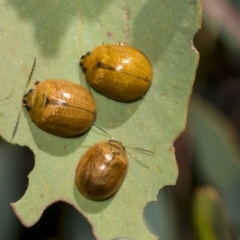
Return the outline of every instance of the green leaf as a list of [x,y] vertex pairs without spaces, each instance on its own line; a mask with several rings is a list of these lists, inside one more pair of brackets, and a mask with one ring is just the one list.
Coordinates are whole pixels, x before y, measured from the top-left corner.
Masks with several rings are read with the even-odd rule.
[[237,130],[230,120],[226,116],[210,103],[198,96],[194,95],[191,100],[190,108],[189,121],[192,130],[194,134],[195,141],[194,142],[195,160],[194,164],[198,178],[202,182],[208,183],[214,186],[221,195],[227,208],[228,213],[231,217],[233,230],[239,239],[240,231],[239,202],[240,188],[239,190],[240,176],[240,168],[239,161],[240,157],[239,144],[239,136],[236,134]]
[[213,188],[208,186],[209,187],[204,187],[197,189],[194,196],[193,207],[193,221],[197,236],[197,239],[202,240],[208,239],[209,240],[225,240],[236,239],[231,236],[231,232],[229,226],[228,216],[227,215],[224,207],[221,201],[221,199],[217,191]]
[[[10,0],[1,4],[0,53],[2,57],[0,61],[1,70],[0,111],[1,136],[10,142],[21,107],[21,102],[34,57],[38,58],[33,78],[42,81],[46,79],[64,79],[86,85],[83,75],[78,64],[81,55],[103,43],[112,43],[125,42],[143,51],[153,64],[154,75],[153,84],[143,100],[128,104],[113,101],[93,91],[98,110],[96,123],[126,145],[155,151],[155,157],[129,150],[129,167],[127,176],[122,186],[115,196],[106,201],[98,202],[87,200],[77,190],[74,182],[75,168],[80,158],[89,146],[101,140],[106,140],[107,136],[94,127],[81,137],[69,139],[53,136],[38,129],[29,117],[25,110],[21,113],[17,130],[11,143],[29,146],[35,154],[35,166],[29,177],[29,186],[23,198],[12,205],[15,212],[25,226],[31,226],[36,223],[47,206],[59,200],[70,203],[86,217],[93,226],[94,234],[100,239],[112,239],[119,236],[134,239],[155,239],[154,235],[148,231],[143,220],[143,209],[149,201],[155,201],[158,191],[161,187],[175,183],[177,176],[177,169],[174,153],[173,142],[185,127],[188,103],[191,92],[199,57],[192,44],[191,40],[200,26],[201,16],[200,2],[195,0],[177,2],[171,1],[95,1],[24,1]],[[30,87],[34,86],[32,80]]]

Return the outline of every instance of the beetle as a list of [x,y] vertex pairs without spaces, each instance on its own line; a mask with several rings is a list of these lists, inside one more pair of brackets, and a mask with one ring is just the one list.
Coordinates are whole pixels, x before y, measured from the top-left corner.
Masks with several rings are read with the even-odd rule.
[[41,129],[49,133],[60,136],[67,137],[78,135],[90,128],[96,117],[96,105],[91,93],[86,89],[80,85],[65,80],[49,79],[42,82],[36,82],[35,88],[28,91],[24,96],[22,101],[23,105],[27,110],[32,121]]
[[110,44],[98,46],[91,52],[89,52],[81,57],[80,61],[80,65],[85,75],[88,82],[95,90],[108,97],[115,100],[125,102],[132,102],[142,97],[148,90],[151,84],[153,76],[152,65],[146,56],[139,50],[133,47],[119,43],[119,45]]
[[123,182],[127,172],[128,166],[128,158],[124,147],[121,142],[112,139],[108,141],[102,141],[95,144],[90,147],[84,154],[81,158],[77,166],[75,174],[75,179],[76,185],[81,194],[87,198],[98,201],[107,199],[117,192]]

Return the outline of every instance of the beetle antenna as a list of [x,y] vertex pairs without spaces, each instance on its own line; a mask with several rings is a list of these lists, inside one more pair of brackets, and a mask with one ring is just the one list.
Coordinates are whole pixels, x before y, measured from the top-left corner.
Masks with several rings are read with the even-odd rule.
[[34,60],[31,71],[29,75],[28,81],[27,81],[25,90],[25,92],[27,88],[31,79],[33,73],[36,63],[36,58],[35,56]]
[[[129,149],[131,149],[142,152],[149,155],[154,156],[155,154],[155,152],[145,149],[141,148],[128,146],[125,145],[123,146]],[[93,123],[93,125],[106,134],[112,139],[114,139],[113,136],[112,136],[106,131],[99,126],[95,123]]]
[[[11,139],[11,143],[16,133],[19,122],[20,117],[22,112],[23,107],[21,107],[21,108],[18,115],[16,125],[15,125],[13,133]],[[25,91],[25,93],[28,86],[32,76],[36,63],[36,58],[35,56],[31,71],[29,75],[29,77],[26,84]]]
[[11,143],[14,137],[15,136],[19,121],[21,113],[23,108],[21,107],[20,111],[18,115],[17,121],[15,126],[14,129],[11,139]]
[[98,124],[93,123],[93,125],[106,134],[112,139],[114,138],[106,131],[97,125]]
[[150,155],[154,155],[156,154],[152,151],[145,149],[136,147],[124,146],[127,148],[142,152],[143,152]]
[[[145,149],[141,148],[128,146],[125,145],[123,146],[129,149],[131,149],[145,153],[150,155],[153,156],[155,155],[155,152]],[[106,134],[112,139],[114,139],[113,136],[112,136],[106,131],[95,123],[93,121],[93,125]]]
[[137,158],[133,155],[135,154],[129,153],[131,152],[126,151],[128,155],[129,154],[135,161],[139,162],[137,163],[146,168],[149,168],[148,165],[147,165],[142,162]]

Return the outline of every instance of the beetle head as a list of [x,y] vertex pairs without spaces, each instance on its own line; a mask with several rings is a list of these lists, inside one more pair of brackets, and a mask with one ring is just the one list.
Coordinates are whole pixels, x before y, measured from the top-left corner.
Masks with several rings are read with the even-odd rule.
[[22,104],[24,108],[25,107],[29,112],[31,109],[31,107],[32,103],[31,105],[32,100],[33,92],[34,94],[34,89],[30,89],[24,96],[22,100]]

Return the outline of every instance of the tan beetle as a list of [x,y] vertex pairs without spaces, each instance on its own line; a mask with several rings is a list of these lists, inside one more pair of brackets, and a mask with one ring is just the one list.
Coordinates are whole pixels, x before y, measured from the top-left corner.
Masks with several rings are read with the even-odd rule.
[[[22,104],[27,110],[32,121],[41,129],[52,134],[65,137],[71,137],[82,133],[91,127],[96,117],[96,105],[92,95],[88,90],[81,86],[81,85],[64,80],[54,79],[49,79],[42,82],[36,81],[34,89],[30,89],[24,96],[22,100]],[[12,136],[12,141],[16,133],[22,109],[21,109],[19,113],[15,127]],[[26,85],[30,82],[36,62],[36,58],[35,57],[31,72]]]
[[[111,137],[110,141],[101,141],[91,146],[83,155],[79,161],[77,167],[76,166],[75,179],[76,185],[81,194],[87,198],[98,201],[107,199],[113,195],[118,191],[122,184],[124,180],[127,173],[128,167],[128,157],[125,150],[125,146],[119,141],[115,140]],[[145,153],[153,156],[154,152],[145,149],[134,147],[128,147]],[[98,128],[110,136],[107,132],[95,124],[93,125]]]
[[90,92],[80,85],[68,81],[52,79],[50,80],[46,80],[42,82],[36,82],[36,85],[34,89],[30,89],[27,94],[24,95],[23,100],[23,105],[28,111],[30,117],[40,129],[52,134],[66,137],[78,135],[90,128],[96,117],[96,104]]
[[103,141],[95,144],[89,148],[81,158],[77,166],[76,171],[75,179],[77,187],[81,194],[86,197],[93,200],[103,200],[108,198],[112,196],[119,189],[123,182],[127,172],[128,164],[128,158],[123,145],[118,141],[112,140],[107,141]]

